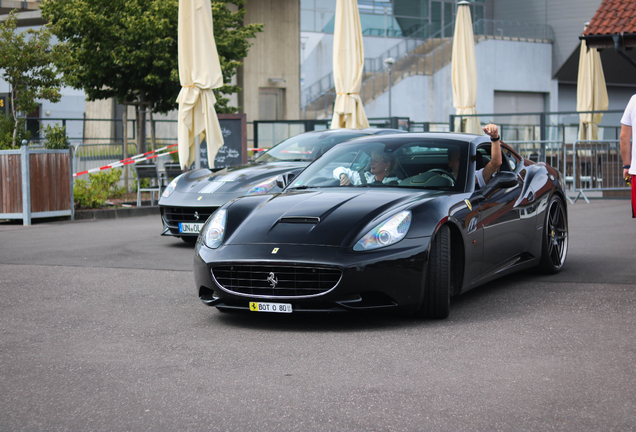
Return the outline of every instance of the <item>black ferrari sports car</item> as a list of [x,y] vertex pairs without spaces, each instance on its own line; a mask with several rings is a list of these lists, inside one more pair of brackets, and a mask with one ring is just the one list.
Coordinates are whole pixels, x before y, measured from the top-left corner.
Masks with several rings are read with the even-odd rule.
[[349,130],[345,129],[314,131],[301,134],[283,141],[257,157],[254,162],[244,165],[228,167],[214,172],[208,169],[193,170],[176,178],[167,186],[159,200],[159,205],[164,228],[162,235],[181,237],[185,241],[195,241],[203,224],[216,209],[228,201],[239,196],[278,192],[282,189],[276,185],[276,178],[282,174],[296,175],[312,161],[337,144],[358,137],[401,132],[395,129],[386,129],[371,128],[360,130]]
[[[535,163],[520,156],[507,145],[502,144],[503,165],[481,190],[475,183],[475,172],[489,162],[491,144],[488,137],[453,133],[411,133],[366,137],[338,145],[318,159],[288,183],[282,192],[247,196],[233,200],[220,207],[203,226],[195,248],[194,269],[197,294],[204,303],[224,311],[233,310],[280,313],[355,311],[398,309],[425,317],[441,319],[449,315],[451,297],[517,270],[538,266],[547,273],[557,273],[565,263],[568,245],[568,221],[563,179],[557,171],[544,163]],[[376,157],[391,163],[390,181],[351,182],[343,186],[337,175],[344,170],[361,178]],[[449,170],[449,158],[460,154],[460,166],[457,177]],[[287,180],[280,176],[279,185]]]

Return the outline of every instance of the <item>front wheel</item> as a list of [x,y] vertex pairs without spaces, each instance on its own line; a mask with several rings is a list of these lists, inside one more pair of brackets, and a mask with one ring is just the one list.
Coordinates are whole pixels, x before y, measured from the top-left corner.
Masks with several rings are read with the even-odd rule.
[[417,313],[418,316],[431,319],[444,319],[448,317],[450,312],[451,261],[450,236],[450,230],[447,225],[442,225],[432,241],[425,281],[423,301]]
[[566,260],[568,245],[568,229],[567,216],[562,199],[555,195],[550,201],[546,210],[545,220],[542,238],[542,248],[540,264],[540,268],[544,273],[553,274],[559,272],[563,266]]

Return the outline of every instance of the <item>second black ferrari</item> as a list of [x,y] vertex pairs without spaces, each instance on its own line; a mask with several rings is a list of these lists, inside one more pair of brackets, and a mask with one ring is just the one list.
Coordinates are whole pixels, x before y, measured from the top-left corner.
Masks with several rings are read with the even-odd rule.
[[186,241],[195,241],[203,224],[216,209],[231,199],[245,195],[254,195],[282,191],[275,181],[279,175],[296,175],[311,162],[339,143],[359,137],[401,132],[394,129],[371,128],[359,130],[344,129],[313,131],[297,135],[283,141],[261,154],[251,163],[213,171],[206,168],[190,171],[175,178],[162,193],[159,204],[163,225],[162,235],[179,237]]

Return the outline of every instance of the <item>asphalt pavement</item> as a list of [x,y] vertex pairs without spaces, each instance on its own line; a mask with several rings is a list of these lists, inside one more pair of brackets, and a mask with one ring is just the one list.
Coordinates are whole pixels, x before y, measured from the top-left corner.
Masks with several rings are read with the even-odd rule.
[[30,227],[0,221],[0,431],[201,431],[206,430],[243,431],[636,431],[636,220],[632,219],[628,200],[596,200],[569,205],[570,247],[565,269],[554,277],[528,271],[509,276],[452,300],[450,317],[442,321],[422,321],[411,316],[224,314],[203,305],[196,297],[192,272],[193,246],[172,238],[160,237],[161,225],[158,215],[106,220],[35,222]]

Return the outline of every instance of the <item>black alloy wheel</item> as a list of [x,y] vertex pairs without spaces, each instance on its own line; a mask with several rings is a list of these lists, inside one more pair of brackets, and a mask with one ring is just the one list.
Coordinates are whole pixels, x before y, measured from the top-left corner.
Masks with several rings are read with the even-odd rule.
[[555,195],[550,201],[546,210],[542,243],[542,250],[540,267],[545,273],[552,274],[559,272],[562,268],[566,260],[568,245],[568,229],[567,216],[562,199]]
[[444,319],[448,317],[450,312],[451,263],[450,234],[450,229],[444,224],[438,231],[432,241],[425,281],[424,294],[423,302],[419,310],[416,312],[418,316],[431,319]]

